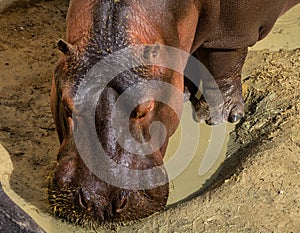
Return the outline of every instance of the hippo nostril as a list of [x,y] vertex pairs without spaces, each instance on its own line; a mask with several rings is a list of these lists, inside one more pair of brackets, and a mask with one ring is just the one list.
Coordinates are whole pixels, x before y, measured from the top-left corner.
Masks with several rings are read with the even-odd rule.
[[86,195],[84,193],[82,189],[81,188],[78,192],[78,201],[80,206],[88,211],[90,211],[92,208],[88,203],[86,199]]
[[127,197],[123,197],[121,201],[120,200],[120,204],[116,206],[116,210],[115,208],[116,213],[120,213],[125,210],[125,209],[127,205],[128,201]]
[[78,191],[78,201],[81,207],[86,209],[87,207],[87,205],[83,197],[83,193],[81,189]]

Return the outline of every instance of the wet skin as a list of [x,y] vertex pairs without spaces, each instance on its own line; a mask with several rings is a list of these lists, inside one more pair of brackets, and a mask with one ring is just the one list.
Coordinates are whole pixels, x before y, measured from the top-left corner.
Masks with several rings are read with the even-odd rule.
[[[163,130],[158,129],[153,147],[162,142],[161,147],[152,153],[141,156],[127,151],[120,146],[114,134],[111,118],[113,106],[125,90],[133,85],[151,80],[161,81],[171,84],[182,92],[185,84],[191,95],[191,100],[195,108],[196,119],[211,124],[216,124],[226,121],[237,122],[244,114],[244,105],[241,93],[240,75],[247,52],[247,47],[266,36],[278,17],[298,1],[278,1],[276,5],[269,1],[235,1],[229,0],[219,1],[191,0],[183,1],[171,0],[142,1],[124,0],[119,1],[107,0],[75,0],[70,2],[67,20],[67,30],[66,41],[60,40],[57,45],[62,54],[54,74],[51,95],[51,108],[60,142],[57,164],[54,168],[49,185],[49,200],[54,213],[58,216],[80,224],[90,221],[104,222],[109,221],[125,221],[143,218],[163,209],[166,204],[168,196],[168,182],[157,186],[153,185],[157,177],[140,178],[140,182],[147,182],[151,188],[142,190],[117,187],[104,181],[91,172],[78,152],[73,136],[79,126],[83,126],[87,129],[94,124],[82,117],[82,112],[74,106],[74,98],[77,88],[91,68],[109,54],[131,45],[144,44],[156,44],[155,49],[147,47],[139,56],[142,60],[154,56],[161,49],[160,45],[168,45],[195,55],[211,72],[220,88],[224,101],[208,107],[204,98],[196,98],[197,87],[184,78],[182,74],[161,67],[147,66],[129,70],[117,76],[108,84],[98,100],[94,119],[98,138],[106,154],[115,162],[127,168],[136,170],[151,169],[158,166],[163,166],[163,159],[168,143],[168,139],[175,131],[179,123],[179,116],[166,104],[156,101],[157,95],[167,94],[159,91],[154,95],[149,89],[139,89],[143,96],[153,96],[153,100],[142,102],[130,112],[129,126],[132,137],[139,142],[149,141],[151,137],[149,127],[155,121],[162,122],[166,130],[166,139],[162,140]],[[183,97],[168,92],[166,102],[174,101],[180,110],[183,104]],[[90,154],[94,145],[89,145],[90,133],[86,130],[82,135],[86,142],[85,154]],[[112,175],[121,176],[126,182],[133,178],[115,169],[110,169]],[[129,99],[119,111],[128,111],[130,104]],[[167,174],[164,170],[160,173],[162,180],[168,180]],[[211,90],[212,83],[206,82],[203,90]],[[186,58],[178,58],[178,63],[187,64]],[[213,92],[209,92],[205,95],[213,98]],[[131,141],[127,141],[130,147]]]

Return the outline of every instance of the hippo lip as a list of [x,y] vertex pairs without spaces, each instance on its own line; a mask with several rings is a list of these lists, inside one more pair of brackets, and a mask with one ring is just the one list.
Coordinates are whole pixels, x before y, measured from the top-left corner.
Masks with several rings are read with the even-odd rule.
[[110,204],[109,203],[101,208],[101,210],[91,205],[89,207],[84,198],[80,192],[80,189],[75,189],[64,187],[66,188],[58,190],[53,190],[49,191],[49,197],[50,207],[56,216],[67,220],[68,221],[77,225],[84,225],[92,223],[103,223],[109,219],[112,219],[111,212]]
[[[166,204],[168,196],[168,184],[164,184],[153,189],[147,190],[128,190],[115,187],[102,181],[90,172],[81,159],[80,155],[74,149],[73,140],[67,140],[62,144],[58,161],[52,173],[48,190],[50,206],[55,215],[68,221],[79,225],[102,224],[109,222],[114,222],[134,220],[146,217],[156,212],[163,210]],[[75,126],[73,121],[70,117],[68,120],[70,130]]]
[[[49,199],[51,208],[56,216],[63,218],[71,222],[79,225],[102,224],[110,222],[123,222],[140,219],[148,216],[156,212],[163,210],[167,201],[167,196],[168,188],[166,184],[164,187],[160,187],[156,190],[131,190],[117,189],[108,197],[104,197],[103,195],[100,201],[100,194],[97,198],[97,201],[92,199],[88,192],[84,192],[82,188],[76,188],[66,187],[57,189],[49,188]],[[154,199],[154,197],[158,195],[165,198]],[[153,196],[152,192],[157,192],[157,194]]]

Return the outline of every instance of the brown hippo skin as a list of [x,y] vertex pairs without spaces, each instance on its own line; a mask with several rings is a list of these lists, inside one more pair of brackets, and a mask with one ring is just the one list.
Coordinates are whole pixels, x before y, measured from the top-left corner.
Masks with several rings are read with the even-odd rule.
[[[166,204],[168,196],[168,182],[145,190],[126,189],[114,186],[100,179],[88,169],[77,150],[73,136],[74,130],[79,125],[86,124],[88,129],[89,123],[80,118],[80,110],[74,107],[74,98],[76,89],[88,71],[94,65],[109,54],[131,45],[140,44],[152,44],[172,46],[194,55],[208,68],[219,86],[225,102],[208,108],[203,97],[196,98],[197,87],[184,80],[183,75],[161,67],[147,67],[143,70],[129,70],[119,75],[109,83],[99,98],[95,113],[95,123],[98,137],[107,155],[118,163],[131,169],[148,169],[162,165],[169,137],[173,134],[179,123],[178,117],[168,105],[155,101],[149,101],[142,103],[131,113],[129,123],[132,135],[137,141],[148,140],[150,136],[148,128],[153,121],[161,121],[167,130],[167,138],[159,150],[142,157],[128,152],[118,144],[112,129],[111,116],[112,109],[118,98],[126,89],[136,83],[151,79],[169,83],[183,92],[185,84],[191,94],[190,98],[195,108],[196,118],[200,121],[205,121],[210,124],[217,124],[227,120],[233,122],[238,121],[244,114],[244,105],[241,93],[241,71],[247,52],[247,48],[266,36],[279,16],[300,1],[272,0],[184,0],[71,0],[68,10],[66,40],[58,41],[58,47],[63,54],[57,64],[52,84],[51,99],[51,108],[59,138],[60,146],[56,164],[49,183],[49,202],[55,214],[72,222],[83,224],[93,221],[98,222],[125,221],[143,218],[163,209]],[[145,49],[143,57],[148,57],[156,51]],[[211,89],[213,85],[209,82],[204,83],[204,91]],[[180,109],[183,104],[183,99],[174,97]],[[149,176],[148,180],[140,180],[151,184],[156,177]],[[140,89],[143,95],[151,95],[150,90]],[[123,182],[130,181],[131,177],[122,174]],[[87,144],[85,149],[88,154],[92,147]],[[118,175],[118,170],[111,169],[111,174]],[[89,132],[81,136],[89,139]],[[182,63],[186,64],[187,60],[179,58]],[[162,176],[167,179],[167,174],[163,171]],[[209,91],[206,96],[213,98]]]

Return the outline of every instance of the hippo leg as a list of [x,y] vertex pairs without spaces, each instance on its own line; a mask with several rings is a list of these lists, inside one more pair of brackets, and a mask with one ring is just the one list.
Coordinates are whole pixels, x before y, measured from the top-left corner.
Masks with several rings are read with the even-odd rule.
[[[196,120],[201,122],[204,121],[212,125],[221,123],[225,121],[236,122],[244,116],[244,103],[242,95],[241,74],[242,68],[247,54],[248,48],[236,49],[217,49],[199,48],[193,55],[199,59],[208,69],[214,78],[214,80],[203,77],[199,76],[203,86],[202,95],[197,96],[198,89],[195,85],[191,86],[189,82],[186,83],[191,95],[190,99],[194,107]],[[217,98],[218,93],[222,93],[218,95],[224,98]]]

